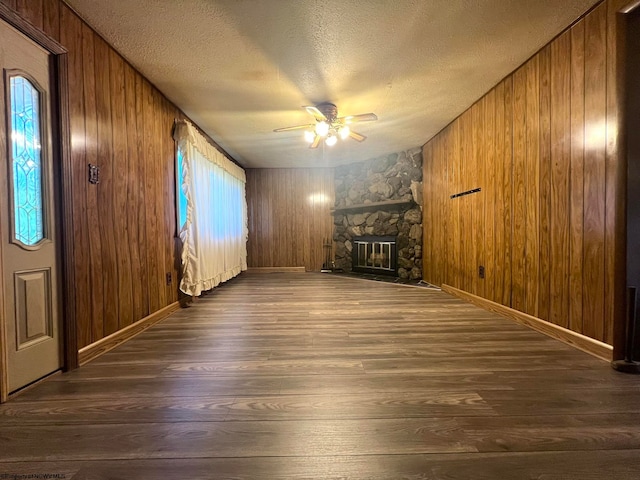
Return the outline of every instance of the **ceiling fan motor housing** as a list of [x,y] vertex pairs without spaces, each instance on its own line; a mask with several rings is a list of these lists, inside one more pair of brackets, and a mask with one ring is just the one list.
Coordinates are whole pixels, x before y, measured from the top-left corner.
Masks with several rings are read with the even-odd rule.
[[317,104],[316,107],[326,118],[328,123],[332,123],[337,119],[338,111],[336,105],[328,102],[322,102],[324,103]]

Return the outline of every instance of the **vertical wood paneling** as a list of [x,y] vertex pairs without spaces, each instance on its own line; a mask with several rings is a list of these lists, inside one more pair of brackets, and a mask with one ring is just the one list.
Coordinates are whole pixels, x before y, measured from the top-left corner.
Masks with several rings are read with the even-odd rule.
[[512,182],[514,169],[513,154],[513,117],[514,113],[513,106],[513,94],[514,90],[512,77],[508,77],[505,81],[505,89],[504,106],[505,118],[504,120],[505,130],[503,156],[504,160],[503,190],[505,210],[504,222],[505,230],[505,244],[504,242],[505,255],[503,304],[512,307],[513,263],[513,229],[515,212],[514,207]]
[[[474,292],[476,288],[477,267],[473,267],[476,262],[476,245],[475,214],[473,207],[474,200],[473,196],[465,196],[460,198],[466,221],[466,230],[465,235],[468,239],[467,246],[465,253],[464,272],[466,284],[469,291]],[[476,188],[476,176],[477,172],[476,167],[477,161],[475,147],[477,136],[476,126],[480,125],[476,123],[478,107],[474,108],[475,105],[468,110],[468,120],[467,127],[469,132],[468,137],[466,155],[466,171],[464,175],[464,186],[463,191]]]
[[[470,220],[467,207],[468,196],[456,198],[460,214],[460,282],[462,290],[469,291],[473,288],[470,279],[468,269],[471,246],[473,239]],[[472,120],[471,113],[468,109],[461,117],[460,121],[461,129],[461,144],[459,161],[460,171],[460,182],[457,190],[452,193],[456,193],[469,190],[471,187],[469,181],[470,175],[469,175],[472,156],[471,148],[472,142]],[[438,155],[442,154],[438,151]]]
[[[305,227],[308,225],[308,222],[296,225],[286,219],[285,209],[279,209],[277,213],[278,215],[278,222],[284,229],[286,233],[286,238],[294,238],[294,229],[299,228],[303,237],[309,238]],[[284,185],[295,185],[295,188],[286,188],[283,190],[284,198],[285,205],[294,205],[293,200],[293,190],[298,190],[303,191],[305,181],[294,184],[291,169],[284,169]],[[293,249],[288,252],[292,257],[294,262],[299,265],[304,262],[304,250],[309,248],[308,242],[303,242],[300,248]],[[283,242],[281,236],[281,242],[278,249],[279,256],[278,263],[280,264],[286,261],[287,251],[287,245]]]
[[157,254],[155,258],[157,265],[157,276],[152,280],[156,281],[149,288],[158,290],[158,309],[167,304],[166,274],[165,245],[168,240],[165,236],[165,222],[164,209],[165,199],[163,181],[163,176],[165,172],[164,162],[165,158],[164,155],[166,138],[169,138],[170,130],[163,129],[162,104],[162,98],[158,91],[152,88],[153,96],[152,111],[156,113],[153,115],[154,125],[153,135],[155,148],[155,153],[152,162],[154,165],[154,173],[153,177],[154,183],[155,203],[154,214],[156,218],[157,235],[153,238],[156,243],[156,250]]
[[[451,274],[452,280],[452,284],[457,288],[461,288],[460,256],[461,252],[460,248],[461,244],[460,202],[450,200],[450,195],[461,191],[460,169],[458,169],[461,140],[460,130],[461,124],[458,118],[453,124],[452,129],[452,140],[450,143],[450,151],[444,152],[445,158],[449,158],[447,165],[448,177],[450,180],[449,185],[443,185],[444,191],[435,193],[443,196],[444,201],[448,203],[449,217],[443,220],[449,222],[452,233],[452,243],[444,250],[446,255],[454,259],[450,264],[448,270]],[[437,224],[432,227],[438,229]]]
[[[318,197],[312,196],[310,200],[311,211],[312,211],[309,221],[304,227],[304,234],[310,239],[311,232],[322,228],[322,218],[318,209],[322,209],[323,203]],[[312,258],[317,258],[318,256],[322,256],[322,244],[317,242],[309,242],[303,247],[304,255],[301,260],[305,265],[310,263]],[[308,176],[306,177],[301,184],[303,189],[309,191],[311,187]],[[331,237],[328,242],[332,242]]]
[[569,224],[570,218],[569,205],[570,147],[571,118],[570,107],[571,92],[570,91],[571,54],[570,33],[566,32],[555,40],[551,46],[551,103],[554,107],[551,119],[551,240],[550,245],[551,273],[550,321],[565,328],[569,327],[569,276],[570,272],[569,249]]
[[103,282],[102,300],[103,312],[103,337],[118,331],[118,274],[116,249],[117,231],[114,227],[114,172],[112,146],[113,142],[110,79],[109,46],[99,37],[94,37],[95,65],[96,99],[98,134],[98,165],[100,169],[100,182],[97,186],[98,196],[98,209],[100,220],[99,227],[101,239],[101,255]]
[[35,26],[42,29],[43,25],[43,0],[17,0],[15,6],[17,12]]
[[149,311],[153,312],[160,308],[160,293],[157,287],[157,279],[160,274],[157,258],[159,253],[157,249],[158,228],[157,224],[156,205],[155,175],[157,174],[156,163],[156,135],[153,91],[148,82],[143,81],[143,94],[144,102],[143,106],[145,155],[148,160],[146,164],[145,175],[145,185],[147,234],[146,257],[148,265],[148,282],[147,286],[149,293]]
[[538,289],[539,300],[538,305],[538,317],[544,320],[549,320],[550,314],[551,280],[551,194],[551,94],[551,47],[547,46],[539,53],[540,73],[540,168],[539,199],[539,231],[540,235]]
[[[256,202],[247,202],[247,212],[248,220],[247,224],[249,232],[254,232],[257,228],[257,222],[260,217],[257,207]],[[256,198],[257,192],[254,191],[256,182],[247,182],[246,187],[246,198]],[[252,243],[251,237],[247,244],[248,252],[251,251]]]
[[584,161],[585,119],[584,115],[585,99],[584,78],[585,74],[584,35],[585,31],[584,22],[580,22],[571,29],[571,157],[570,180],[570,229],[569,234],[570,258],[570,275],[569,328],[578,332],[583,332],[583,243],[584,189],[583,184]]
[[492,268],[491,285],[490,289],[491,295],[490,299],[498,303],[503,303],[505,272],[505,246],[506,240],[505,221],[506,205],[503,181],[505,170],[510,159],[510,155],[506,157],[504,152],[505,134],[505,113],[504,109],[505,99],[505,83],[501,82],[495,89],[494,98],[494,142],[495,162],[489,171],[494,180],[494,194],[487,196],[487,200],[492,203],[492,208],[494,212],[494,251]]
[[[60,4],[56,1],[45,0],[43,3],[43,31],[48,35],[58,41],[60,40]],[[88,28],[86,24],[83,21],[83,39],[84,37],[84,29]]]
[[18,0],[0,0],[0,2],[11,8],[15,10],[16,8],[16,1]]
[[583,325],[584,333],[593,338],[604,341],[604,322],[605,257],[604,252],[605,228],[605,196],[606,106],[606,6],[598,6],[585,20],[585,148],[584,181],[585,204],[584,215],[584,268],[583,272],[584,294]]
[[[89,256],[92,260],[89,266],[91,307],[90,314],[92,319],[91,328],[91,341],[102,338],[104,334],[104,316],[102,246],[100,224],[100,213],[98,195],[98,185],[88,185],[86,190],[86,216],[89,238]],[[94,41],[95,34],[87,25],[83,25],[82,32],[84,76],[85,132],[86,164],[98,165],[98,123],[96,99],[96,87]]]
[[618,12],[630,4],[629,0],[608,0],[605,5],[607,9],[607,108],[606,123],[607,138],[606,142],[605,233],[605,342],[613,344],[616,357],[623,351],[622,345],[624,341],[624,328],[614,328],[617,318],[626,318],[625,308],[627,291],[626,264],[626,215],[624,191],[617,187],[626,183],[627,170],[625,162],[619,160],[623,129],[630,129],[622,123],[623,104],[627,99],[623,96],[625,76],[621,74],[625,61],[626,52],[624,47],[620,48],[619,41],[623,41],[618,22],[621,16]]
[[538,287],[540,252],[540,233],[539,229],[540,221],[540,142],[540,107],[539,58],[538,55],[525,64],[526,85],[525,142],[526,149],[524,170],[525,180],[524,186],[526,219],[525,220],[525,278],[524,285],[525,297],[524,312],[534,316],[538,316],[538,308],[539,294]]
[[[619,321],[624,289],[621,279],[621,256],[624,224],[618,187],[624,176],[619,157],[620,103],[616,14],[625,0],[606,0],[535,55],[425,145],[425,180],[428,184],[429,217],[433,223],[424,232],[425,258],[444,258],[443,265],[433,262],[424,271],[424,279],[436,284],[440,281],[602,341],[613,343],[614,322]],[[477,187],[482,186],[482,203],[468,197],[439,207],[437,197]],[[488,281],[478,282],[477,275],[478,262],[485,262]],[[440,157],[447,160],[446,176],[437,168]],[[451,142],[451,131],[459,132],[459,138]],[[447,228],[452,230],[442,238],[438,235]],[[482,236],[482,247],[477,247],[479,231]]]
[[[436,223],[441,226],[434,231],[435,241],[435,245],[438,245],[441,252],[444,247],[444,231],[445,227],[442,222],[444,195],[438,194],[432,199],[434,208],[436,213]],[[446,173],[445,159],[442,148],[437,148],[436,153],[434,173],[437,191],[441,193]],[[432,259],[437,275],[436,280],[441,281],[446,275],[444,255],[435,255]],[[444,135],[437,141],[442,144],[447,142],[448,136],[448,130],[446,130]]]
[[496,91],[494,88],[486,97],[486,102],[484,116],[485,136],[483,154],[483,167],[484,178],[482,185],[485,193],[481,196],[484,204],[484,253],[483,264],[485,268],[485,279],[482,280],[483,286],[483,297],[489,297],[494,300],[493,280],[496,274],[496,269],[495,220],[496,176],[491,170],[491,166],[496,162],[495,135],[496,99]]
[[128,249],[129,265],[128,267],[131,279],[131,302],[132,320],[143,318],[145,314],[142,304],[143,299],[141,277],[141,253],[144,243],[144,236],[141,235],[138,221],[139,210],[144,203],[141,198],[140,191],[138,184],[137,147],[138,142],[136,112],[136,74],[130,66],[124,65],[124,86],[126,137],[126,157],[125,161],[126,167],[122,167],[125,173],[124,179],[126,187],[125,210],[123,211],[127,234],[129,240],[124,248]]
[[275,232],[272,232],[271,227],[273,223],[272,214],[272,202],[271,195],[260,196],[261,193],[260,188],[264,191],[269,192],[273,192],[273,186],[270,184],[271,176],[267,176],[265,170],[248,170],[247,175],[254,175],[254,181],[256,184],[252,190],[256,195],[250,198],[257,200],[251,200],[247,197],[247,201],[253,203],[259,203],[260,215],[260,224],[258,229],[250,233],[248,245],[250,247],[248,251],[248,265],[252,266],[263,265],[274,265],[273,258],[273,251],[269,248],[269,242],[262,239],[271,239]]
[[[138,233],[140,244],[139,250],[140,262],[140,271],[139,282],[142,288],[141,289],[140,305],[142,313],[142,318],[152,313],[150,309],[150,294],[148,286],[149,268],[148,253],[148,244],[147,240],[148,234],[148,218],[145,206],[147,205],[146,183],[147,177],[147,161],[136,161],[136,181],[135,188],[138,194],[137,217]],[[145,86],[146,83],[142,76],[136,73],[135,78],[135,104],[137,159],[147,159],[147,155],[146,144],[150,141],[147,137],[145,129],[145,107],[146,103]]]
[[440,173],[441,177],[438,187],[439,194],[437,196],[439,224],[443,226],[440,230],[441,234],[439,243],[440,243],[443,254],[440,259],[442,266],[440,280],[443,281],[451,275],[450,268],[445,256],[451,254],[447,248],[449,243],[448,239],[453,235],[453,226],[446,221],[449,216],[449,211],[452,207],[453,203],[450,198],[450,194],[446,194],[447,186],[451,181],[449,166],[451,163],[445,152],[452,150],[455,142],[455,134],[453,125],[447,126],[447,133],[444,139],[444,146],[441,150],[441,162]]
[[527,216],[526,187],[526,79],[527,70],[523,67],[514,73],[513,117],[513,169],[512,184],[514,213],[513,218],[512,259],[512,308],[521,311],[525,311],[526,305],[525,277],[526,273],[526,220]]
[[324,261],[323,239],[331,239],[333,234],[333,217],[329,214],[334,202],[334,190],[333,169],[319,169],[247,169],[247,199],[250,229],[248,247],[248,267],[296,267],[303,266],[310,271],[319,271]]
[[[423,201],[424,205],[423,216],[423,238],[428,239],[433,242],[434,235],[435,215],[432,195],[434,188],[432,184],[435,180],[433,165],[433,143],[428,143],[423,149]],[[423,245],[423,273],[424,278],[434,278],[435,270],[432,264],[435,249],[433,245],[428,247]]]
[[[481,279],[478,272],[480,266],[484,265],[484,208],[486,192],[467,196],[472,219],[473,245],[473,255],[469,267],[469,271],[473,280],[473,292],[479,296],[484,296],[484,279]],[[473,171],[472,173],[473,183],[471,188],[484,188],[484,140],[485,130],[484,119],[485,103],[486,96],[472,107],[474,125],[473,126]]]
[[[127,186],[128,164],[125,107],[124,61],[112,49],[108,56],[109,70],[112,131],[112,203],[114,207],[113,217],[114,221],[113,225],[116,232],[128,232],[127,223]],[[133,323],[133,309],[131,263],[127,242],[123,242],[116,238],[115,247],[117,272],[118,328],[123,328]]]
[[458,204],[450,199],[450,194],[455,193],[450,190],[457,180],[452,175],[450,168],[452,161],[446,156],[446,152],[456,151],[457,131],[458,127],[458,123],[452,123],[447,128],[447,132],[445,144],[441,152],[442,156],[443,164],[442,168],[443,176],[438,186],[437,195],[440,205],[438,222],[431,228],[436,228],[440,225],[445,225],[444,234],[441,240],[441,244],[440,248],[443,253],[443,257],[442,261],[444,270],[439,277],[442,281],[456,283],[455,277],[456,273],[452,263],[446,261],[446,256],[454,254],[453,249],[448,247],[453,246],[453,239],[457,233],[455,231],[458,225],[449,224],[452,209]]
[[[436,205],[436,192],[438,192],[438,158],[435,154],[438,150],[436,146],[433,144],[431,150],[434,154],[427,159],[430,163],[429,165],[431,176],[430,188],[432,192],[429,198],[431,204],[429,207],[429,219],[423,218],[424,222],[429,221],[432,225],[433,230],[430,239],[432,246],[429,254],[424,261],[429,263],[429,268],[433,275],[439,276],[442,272],[437,269],[437,256],[433,254],[436,248],[441,248],[435,227],[438,223],[440,217],[440,213]],[[433,143],[437,143],[441,140],[439,138]],[[423,162],[425,160],[423,155]]]
[[[71,135],[71,161],[73,166],[72,177],[72,190],[74,199],[79,199],[73,204],[74,228],[73,242],[74,246],[75,283],[79,291],[85,294],[75,296],[76,302],[75,308],[78,316],[83,315],[90,316],[90,309],[89,298],[86,293],[90,291],[89,271],[89,242],[86,218],[85,197],[86,168],[85,135],[83,93],[82,25],[77,16],[67,7],[63,6],[60,11],[61,21],[66,26],[61,33],[61,40],[69,49],[68,57],[69,73],[69,90],[77,93],[70,96],[69,107]],[[79,322],[77,331],[79,346],[85,345],[91,341],[91,323]]]
[[[320,227],[321,219],[316,216],[316,212],[319,203],[321,203],[320,199],[314,195],[309,196],[309,205],[311,213],[309,220],[302,227],[302,235],[310,239],[310,233]],[[311,262],[311,258],[316,258],[316,256],[321,256],[323,242],[305,242],[300,251],[301,255],[298,254],[297,263],[306,265]],[[302,179],[300,186],[303,191],[309,191],[310,187],[308,177]],[[288,181],[294,181],[290,171]],[[289,234],[294,234],[295,225]]]

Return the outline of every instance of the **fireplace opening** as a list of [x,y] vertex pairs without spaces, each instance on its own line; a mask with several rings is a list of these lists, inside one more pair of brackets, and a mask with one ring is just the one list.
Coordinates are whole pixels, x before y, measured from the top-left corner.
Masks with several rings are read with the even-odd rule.
[[390,275],[397,276],[397,261],[396,236],[361,236],[353,239],[352,262],[352,270],[355,272]]

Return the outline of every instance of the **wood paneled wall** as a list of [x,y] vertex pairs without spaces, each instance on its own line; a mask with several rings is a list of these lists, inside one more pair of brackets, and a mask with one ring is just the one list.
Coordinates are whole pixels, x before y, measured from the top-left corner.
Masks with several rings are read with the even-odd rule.
[[[73,224],[73,262],[76,282],[74,292],[79,349],[137,321],[177,300],[177,273],[174,240],[175,232],[174,143],[172,137],[173,121],[181,113],[60,0],[0,0],[68,49],[69,69],[73,212],[73,218],[63,220]],[[99,165],[101,181],[96,185],[88,184],[88,163]],[[166,285],[166,273],[172,273],[173,285]]]
[[[627,186],[627,270],[628,286],[640,287],[640,256],[637,251],[640,246],[640,186],[640,136],[629,134],[627,138],[628,170]],[[629,16],[629,22],[626,26],[628,37],[626,42],[627,76],[625,84],[627,91],[625,116],[629,133],[640,131],[640,69],[640,7]],[[640,360],[640,334],[637,334],[632,358]],[[636,305],[635,316],[640,319],[640,295],[636,295],[639,301]]]
[[334,170],[329,168],[313,168],[309,169],[247,169],[247,197],[249,230],[248,253],[248,267],[305,267],[307,271],[319,271],[324,261],[323,239],[332,239],[333,231],[333,218],[329,212],[334,203]]
[[[620,177],[618,155],[618,104],[616,56],[616,12],[626,2],[610,0],[601,4],[510,75],[424,146],[425,194],[424,279],[435,284],[446,284],[610,344],[613,340],[617,258],[616,219],[620,209],[617,182]],[[450,195],[476,188],[483,190],[479,193],[452,199]],[[485,266],[485,279],[479,277],[479,266]]]

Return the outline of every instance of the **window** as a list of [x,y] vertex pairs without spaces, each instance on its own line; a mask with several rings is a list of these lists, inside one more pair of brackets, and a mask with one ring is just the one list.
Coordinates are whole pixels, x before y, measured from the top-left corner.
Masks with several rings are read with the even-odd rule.
[[180,227],[182,271],[179,289],[190,295],[199,295],[203,290],[208,290],[246,270],[247,212],[245,196],[246,176],[244,170],[223,155],[189,122],[181,121],[176,124],[174,138],[178,144],[176,167],[179,171],[177,200],[178,220]]
[[18,75],[10,77],[10,90],[9,94],[10,110],[11,150],[11,168],[13,211],[12,223],[14,240],[26,246],[33,246],[43,240],[45,235],[43,216],[43,183],[42,178],[43,172],[41,138],[41,126],[40,93],[33,83],[23,76]]
[[177,161],[176,170],[176,191],[178,220],[178,234],[182,231],[185,226],[187,219],[187,198],[183,188],[184,179],[183,178],[183,154],[182,149],[178,147],[176,157]]

